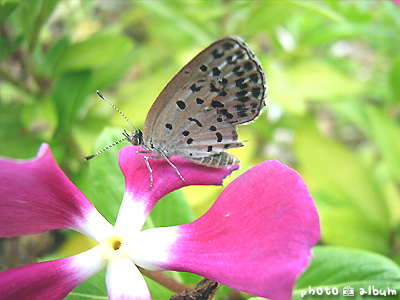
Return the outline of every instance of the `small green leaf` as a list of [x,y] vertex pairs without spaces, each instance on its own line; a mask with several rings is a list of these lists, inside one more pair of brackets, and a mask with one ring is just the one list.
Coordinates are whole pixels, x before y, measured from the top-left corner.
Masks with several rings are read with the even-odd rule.
[[55,83],[54,89],[52,94],[52,98],[56,106],[58,121],[58,126],[62,136],[69,134],[73,123],[80,108],[84,105],[86,97],[89,93],[89,84],[91,77],[91,73],[87,71],[80,72],[64,73]]
[[122,56],[126,55],[133,47],[132,41],[122,35],[114,35],[105,34],[101,35],[95,36],[81,42],[79,42],[66,49],[58,58],[55,64],[54,70],[57,72],[84,70],[97,68],[110,63],[115,60],[117,60]]

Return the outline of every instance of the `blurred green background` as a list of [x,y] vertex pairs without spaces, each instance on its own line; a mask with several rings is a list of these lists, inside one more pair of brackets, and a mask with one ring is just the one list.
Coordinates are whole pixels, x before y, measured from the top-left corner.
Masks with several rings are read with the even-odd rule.
[[[298,171],[307,183],[320,213],[322,234],[315,261],[298,283],[295,298],[302,287],[328,285],[350,285],[360,273],[365,275],[359,284],[389,285],[400,290],[400,270],[400,82],[400,6],[389,1],[109,1],[2,0],[0,14],[1,32],[0,111],[0,155],[18,158],[34,157],[42,142],[49,143],[59,165],[110,222],[114,222],[123,193],[124,183],[117,164],[118,146],[87,163],[82,163],[82,158],[122,138],[122,129],[131,130],[130,125],[116,112],[96,95],[97,88],[129,117],[137,128],[142,128],[147,112],[160,91],[187,62],[212,42],[227,35],[240,35],[248,42],[262,63],[266,72],[269,89],[265,111],[255,122],[239,128],[239,135],[247,146],[231,151],[242,160],[241,169],[226,180],[225,185],[255,164],[268,159],[278,159]],[[220,187],[189,187],[168,196],[170,202],[161,201],[152,214],[152,225],[171,225],[189,221],[205,212],[221,191]],[[353,275],[332,277],[333,264],[354,265]],[[64,253],[77,252],[84,243],[72,234],[64,247]],[[185,212],[179,211],[174,203],[189,204]],[[228,297],[228,290],[223,290],[220,297]],[[189,283],[197,281],[190,276]]]

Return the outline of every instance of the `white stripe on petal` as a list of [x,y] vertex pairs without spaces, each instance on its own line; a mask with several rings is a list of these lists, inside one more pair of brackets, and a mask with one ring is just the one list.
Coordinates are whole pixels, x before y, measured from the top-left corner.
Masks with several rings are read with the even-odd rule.
[[109,237],[113,231],[113,226],[94,208],[93,210],[86,214],[86,218],[85,223],[81,222],[78,223],[76,230],[98,242],[100,242],[104,239]]
[[168,262],[170,257],[173,255],[173,247],[176,241],[180,237],[179,227],[160,227],[162,228],[157,228],[145,230],[139,233],[134,240],[129,242],[134,242],[132,245],[130,243],[127,245],[127,251],[132,259],[137,265],[146,269],[155,271],[158,270],[164,270],[163,266],[165,262]]
[[106,266],[106,262],[103,257],[100,250],[100,246],[96,246],[88,250],[72,257],[71,258],[71,268],[76,269],[79,276],[85,280],[89,278],[100,271]]
[[114,229],[119,235],[126,236],[139,232],[143,225],[148,215],[147,206],[144,204],[148,202],[139,199],[135,199],[135,196],[129,192],[125,192],[120,208]]
[[106,279],[108,294],[110,300],[118,299],[131,300],[151,300],[151,296],[146,283],[142,275],[138,269],[132,261],[127,257],[119,259],[110,261],[107,268]]

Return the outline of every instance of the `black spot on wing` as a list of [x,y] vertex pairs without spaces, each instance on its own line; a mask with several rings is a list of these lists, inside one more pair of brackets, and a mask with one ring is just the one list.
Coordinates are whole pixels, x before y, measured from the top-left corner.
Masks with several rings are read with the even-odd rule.
[[214,59],[218,59],[224,56],[224,52],[223,51],[219,52],[218,53],[218,49],[216,49],[211,53]]
[[192,87],[191,85],[190,90],[193,92],[197,92],[201,90],[202,86],[196,86],[196,84],[192,84]]
[[244,83],[245,78],[240,78],[235,81],[236,87],[237,87],[241,89],[246,89],[248,87],[247,83]]
[[252,73],[249,77],[249,79],[255,83],[259,82],[258,81],[258,76],[255,72],[253,75]]
[[211,82],[210,87],[210,92],[220,92],[221,89],[218,89],[213,82],[212,84]]
[[252,89],[251,92],[254,97],[257,98],[259,97],[261,90],[259,87],[256,87]]
[[244,58],[244,53],[241,51],[239,50],[235,52],[236,55],[238,60],[240,60]]
[[211,106],[214,108],[220,108],[224,107],[224,104],[219,101],[215,100],[214,99],[211,103]]
[[165,126],[167,129],[172,130],[172,125],[168,123],[166,123]]
[[212,70],[213,77],[214,76],[218,76],[222,73],[221,72],[218,67],[214,67]]
[[[230,113],[229,112],[227,109],[221,109],[219,110],[218,111],[218,112],[225,116],[229,119],[232,119],[233,117],[234,116]],[[217,120],[218,122],[218,119]]]
[[241,66],[237,66],[235,67],[234,67],[232,71],[237,77],[241,77],[244,73],[244,71],[241,71]]
[[235,65],[237,63],[235,59],[234,61],[232,56],[228,56],[226,59],[226,62],[231,65]]
[[200,68],[200,69],[202,72],[206,72],[208,69],[208,67],[207,66],[203,64]]
[[238,100],[243,103],[247,102],[248,100],[249,102],[249,98],[250,97],[246,96],[247,92],[247,90],[244,90],[240,91],[236,93],[237,99]]
[[227,42],[223,44],[223,48],[227,50],[231,49],[233,46],[233,44],[231,42]]
[[221,133],[217,132],[216,134],[217,138],[217,142],[221,142],[223,138]]
[[200,98],[197,98],[196,101],[197,104],[203,104],[204,102],[204,100]]
[[180,100],[179,99],[176,103],[179,108],[182,109],[182,110],[186,108],[186,105],[184,101]]
[[248,62],[244,63],[243,67],[248,71],[249,71],[253,69],[253,65],[249,60]]
[[200,121],[194,118],[190,117],[189,116],[188,120],[196,123],[197,126],[202,127],[203,126]]

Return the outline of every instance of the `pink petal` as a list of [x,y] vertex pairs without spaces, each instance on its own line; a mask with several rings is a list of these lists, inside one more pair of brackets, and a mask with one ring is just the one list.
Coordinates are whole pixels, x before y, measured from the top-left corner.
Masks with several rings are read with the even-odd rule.
[[125,258],[118,259],[113,261],[110,261],[107,268],[106,280],[109,300],[151,300],[151,296],[149,290],[145,281],[142,275],[134,263],[129,258],[125,257]]
[[44,300],[63,299],[68,293],[85,280],[102,270],[106,265],[97,246],[87,251],[74,256],[62,259],[33,264],[5,271],[0,274],[0,299],[37,300]]
[[302,178],[293,170],[278,161],[266,161],[249,170],[231,183],[221,194],[209,211],[196,221],[185,225],[147,230],[140,233],[136,241],[141,247],[131,254],[136,264],[142,267],[155,270],[164,269],[195,273],[242,291],[259,296],[279,300],[290,299],[295,280],[307,266],[311,257],[311,248],[317,241],[320,235],[319,218],[314,203]]
[[98,240],[104,230],[111,230],[111,225],[105,221],[86,197],[81,192],[66,176],[57,165],[47,144],[43,144],[40,149],[36,158],[29,160],[0,159],[0,237],[37,233],[60,228],[71,228],[86,234]]
[[119,153],[119,165],[125,177],[126,184],[124,197],[115,227],[118,228],[129,228],[132,230],[140,230],[152,208],[162,197],[171,192],[184,186],[193,185],[222,185],[223,179],[239,168],[238,164],[224,168],[215,168],[203,166],[189,162],[179,157],[173,157],[169,159],[177,168],[182,175],[186,182],[183,182],[177,174],[174,168],[164,159],[150,159],[149,162],[152,169],[154,182],[150,190],[150,173],[143,158],[144,154],[140,154],[141,167],[137,158],[136,152],[145,150],[143,148],[130,145],[122,148]]

